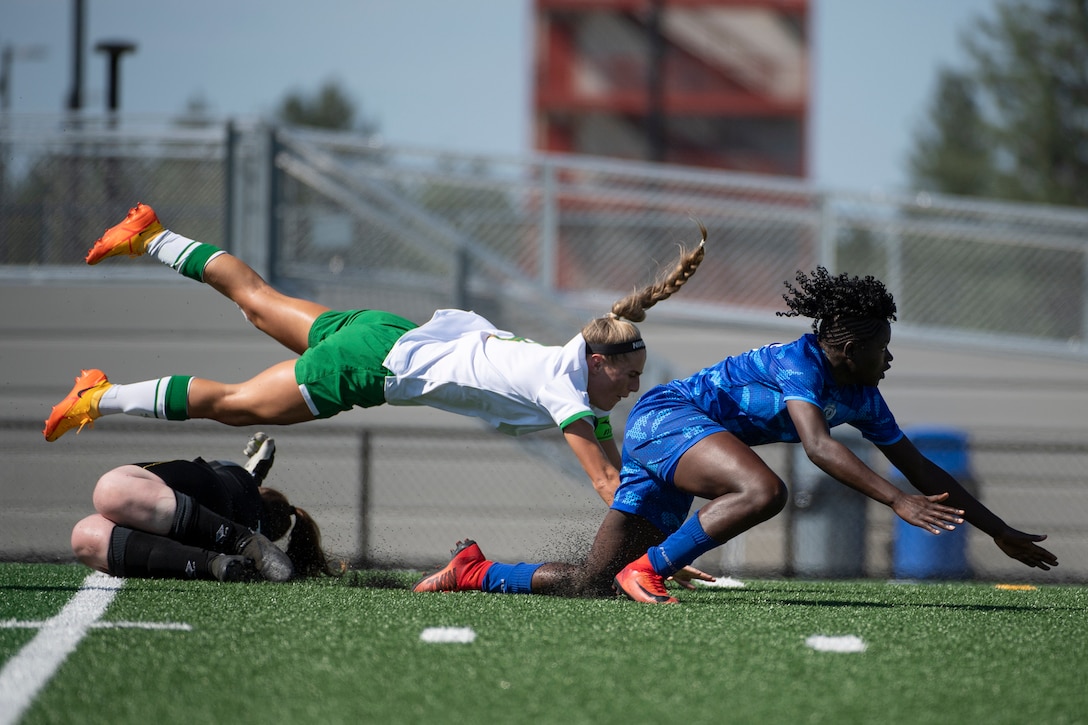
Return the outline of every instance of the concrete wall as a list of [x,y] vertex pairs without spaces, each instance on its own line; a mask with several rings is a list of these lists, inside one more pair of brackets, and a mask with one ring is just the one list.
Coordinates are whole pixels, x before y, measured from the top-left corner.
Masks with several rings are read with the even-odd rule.
[[[194,421],[182,424],[115,416],[49,445],[41,437],[41,422],[81,368],[100,367],[116,382],[132,382],[172,374],[190,374],[228,381],[242,380],[292,355],[250,327],[236,308],[209,288],[165,274],[161,284],[139,282],[0,285],[0,420],[0,445],[5,461],[0,473],[0,558],[69,560],[68,533],[72,524],[91,511],[90,494],[97,476],[116,464],[169,457],[237,458],[251,430]],[[476,421],[425,409],[383,408],[345,413],[327,422],[273,429],[281,452],[272,481],[321,523],[329,550],[351,557],[360,556],[386,564],[423,565],[440,561],[457,539],[471,535],[492,558],[533,560],[576,556],[587,548],[605,507],[589,489],[558,436],[531,436],[521,443],[488,434]],[[896,339],[893,332],[894,366],[881,388],[902,425],[945,424],[984,438],[1088,440],[1088,367],[1078,361],[974,351]],[[1060,556],[1064,575],[1088,579],[1087,493],[1024,489],[987,490],[983,481],[983,499],[1014,526],[1053,535],[1048,545]],[[641,325],[652,351],[683,371],[693,371],[732,353],[806,332],[803,324],[783,335],[782,328],[732,328],[672,322]],[[742,573],[781,572],[788,553],[789,514],[774,519],[703,559],[699,565],[718,571]],[[888,576],[892,546],[892,514],[872,503],[867,510],[865,569],[870,576]],[[1006,558],[984,537],[970,535],[971,559],[986,577],[1027,578],[1032,572]],[[372,431],[370,526],[361,526],[359,435]],[[785,476],[788,447],[774,446],[758,451]]]

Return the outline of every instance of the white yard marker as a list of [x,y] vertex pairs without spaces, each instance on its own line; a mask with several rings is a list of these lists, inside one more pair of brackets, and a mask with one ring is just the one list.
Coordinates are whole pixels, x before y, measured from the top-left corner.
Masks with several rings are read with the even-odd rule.
[[420,636],[421,641],[429,643],[470,643],[474,641],[476,636],[475,632],[471,628],[457,627],[433,627],[423,630]]
[[847,653],[864,652],[867,648],[866,643],[858,637],[853,635],[839,636],[812,635],[804,641],[807,646],[817,651]]
[[131,628],[191,631],[191,625],[180,623],[106,622],[98,621],[123,585],[125,580],[96,572],[88,576],[78,592],[57,615],[47,621],[28,621],[6,620],[0,621],[0,628],[38,628],[38,634],[4,665],[0,673],[0,725],[11,725],[18,721],[37,695],[90,629],[117,628]]

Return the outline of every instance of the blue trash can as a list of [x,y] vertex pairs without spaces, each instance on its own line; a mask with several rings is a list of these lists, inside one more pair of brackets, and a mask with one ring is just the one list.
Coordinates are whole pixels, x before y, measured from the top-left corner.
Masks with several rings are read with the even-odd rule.
[[[944,531],[937,536],[895,517],[893,573],[897,579],[965,579],[973,576],[967,557],[967,523],[960,525],[953,531]],[[932,427],[904,428],[905,434],[925,456],[949,473],[966,488],[973,493],[974,484],[970,468],[968,438],[965,432],[954,428]],[[890,480],[904,491],[918,493],[898,470],[893,467],[890,472]]]

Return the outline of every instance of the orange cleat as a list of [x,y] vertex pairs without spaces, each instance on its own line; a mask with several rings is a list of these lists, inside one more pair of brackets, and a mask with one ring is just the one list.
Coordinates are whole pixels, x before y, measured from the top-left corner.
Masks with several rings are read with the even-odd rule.
[[160,223],[154,210],[148,205],[138,203],[121,222],[105,231],[102,237],[97,240],[86,256],[86,264],[93,265],[108,257],[124,254],[133,257],[145,254],[147,243],[165,230]]
[[664,585],[664,577],[656,573],[651,566],[648,556],[644,554],[640,558],[629,564],[614,577],[614,586],[617,592],[637,602],[653,604],[679,604],[678,600],[670,595]]
[[102,370],[92,369],[82,371],[68,395],[52,408],[51,415],[45,422],[43,433],[47,441],[52,442],[72,428],[78,426],[77,433],[86,425],[99,417],[98,404],[104,392],[111,386]]
[[456,547],[451,551],[452,557],[450,561],[443,569],[423,578],[413,586],[413,592],[444,592],[481,590],[484,575],[493,562],[486,560],[479,547],[474,540],[467,539],[457,542]]

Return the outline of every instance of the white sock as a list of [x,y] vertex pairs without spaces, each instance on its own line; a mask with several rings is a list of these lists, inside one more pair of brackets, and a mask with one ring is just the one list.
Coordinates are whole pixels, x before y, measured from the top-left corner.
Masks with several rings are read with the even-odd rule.
[[155,256],[159,261],[175,270],[179,270],[189,256],[201,243],[178,234],[169,230],[167,230],[147,243],[146,251],[148,255]]
[[169,377],[165,377],[131,384],[112,384],[103,394],[98,404],[98,411],[101,416],[120,413],[149,418],[165,418],[165,396]]

